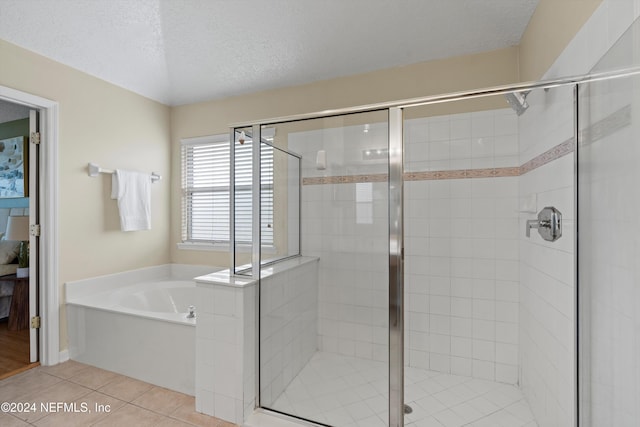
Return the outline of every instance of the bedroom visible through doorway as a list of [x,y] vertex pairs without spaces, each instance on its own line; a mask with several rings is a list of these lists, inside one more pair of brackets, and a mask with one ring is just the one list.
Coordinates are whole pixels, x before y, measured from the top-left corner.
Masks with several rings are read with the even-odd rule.
[[38,222],[35,217],[37,193],[38,148],[30,142],[30,134],[37,129],[37,113],[27,106],[0,100],[0,379],[13,375],[38,364],[38,350],[37,329],[32,329],[32,318],[37,315],[37,244],[30,232],[30,225]]

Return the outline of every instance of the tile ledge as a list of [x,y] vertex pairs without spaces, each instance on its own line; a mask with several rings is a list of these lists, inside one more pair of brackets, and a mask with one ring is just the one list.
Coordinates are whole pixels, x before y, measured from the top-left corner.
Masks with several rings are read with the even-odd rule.
[[[242,288],[255,285],[258,281],[250,277],[232,275],[229,268],[225,270],[216,272],[194,278],[197,286],[215,285]],[[300,256],[295,258],[282,261],[268,266],[261,271],[261,278],[264,279],[293,269],[314,262],[319,262],[319,257]]]

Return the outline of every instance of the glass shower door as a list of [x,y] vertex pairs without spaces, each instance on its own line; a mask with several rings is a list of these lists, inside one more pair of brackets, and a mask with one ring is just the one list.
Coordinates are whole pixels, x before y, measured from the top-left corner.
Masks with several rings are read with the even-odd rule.
[[[302,157],[300,188],[301,206],[301,256],[319,258],[316,279],[290,272],[288,282],[262,279],[260,296],[260,406],[275,411],[318,423],[337,427],[363,425],[374,427],[388,425],[389,390],[388,265],[389,254],[388,173],[389,146],[386,111],[374,112],[268,125],[272,130],[274,147],[298,154]],[[297,241],[274,235],[270,251],[263,250],[263,259],[273,258],[273,254],[284,253],[278,246],[289,242],[289,247],[294,247]],[[296,216],[288,204],[273,199],[273,224],[277,225],[284,215]],[[286,194],[277,184],[291,186],[292,181],[282,175],[280,180],[274,179],[273,195]],[[282,174],[288,162],[275,150],[273,163]]]
[[640,271],[638,267],[640,258],[640,199],[638,191],[640,180],[640,90],[639,23],[637,21],[599,62],[593,72],[602,72],[619,69],[624,71],[625,76],[584,83],[580,88],[579,121],[580,125],[578,214],[580,219],[579,257],[578,261],[580,286],[579,301],[579,419],[581,427],[616,426],[636,426],[640,417],[640,346],[638,305],[640,301]]
[[[444,425],[457,427],[467,425],[535,425],[536,415],[544,426],[548,416],[558,425],[573,426],[574,372],[574,305],[571,298],[575,288],[573,269],[574,229],[574,151],[575,131],[573,85],[470,98],[409,108],[404,113],[405,317],[405,402],[408,406],[404,425]],[[535,228],[527,231],[527,226],[535,223],[539,211],[553,205],[562,213],[562,237],[555,241],[545,241]],[[547,413],[547,402],[553,402],[554,414]]]

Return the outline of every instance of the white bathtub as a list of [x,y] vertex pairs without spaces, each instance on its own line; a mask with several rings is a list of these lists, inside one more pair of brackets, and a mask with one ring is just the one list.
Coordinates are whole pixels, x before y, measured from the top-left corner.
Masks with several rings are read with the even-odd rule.
[[103,296],[96,296],[101,301],[95,301],[95,307],[101,307],[107,310],[131,314],[147,318],[195,326],[195,318],[187,318],[188,308],[191,304],[196,306],[195,282],[191,281],[167,279],[141,283],[125,287]]
[[195,326],[197,319],[187,318],[188,305],[197,305],[195,298],[195,284],[190,278],[221,269],[213,267],[167,265],[66,283],[66,301],[70,359],[119,373],[157,385],[191,395],[195,395]]

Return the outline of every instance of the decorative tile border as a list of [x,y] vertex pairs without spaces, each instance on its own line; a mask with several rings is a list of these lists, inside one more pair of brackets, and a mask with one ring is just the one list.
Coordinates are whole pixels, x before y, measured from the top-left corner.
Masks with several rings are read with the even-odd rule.
[[631,124],[631,105],[626,105],[606,118],[602,119],[586,129],[580,131],[579,138],[579,142],[580,146],[585,146],[604,138],[614,133],[618,130]]
[[302,180],[303,185],[311,185],[334,184],[362,183],[367,182],[385,182],[389,179],[387,174],[371,174],[367,175],[355,175],[339,176],[317,177],[307,177]]
[[407,181],[434,180],[455,179],[478,178],[505,177],[519,176],[519,167],[508,167],[506,168],[492,168],[476,169],[450,170],[423,172],[410,172],[404,174],[404,180]]
[[[521,176],[522,167],[506,167],[504,168],[492,168],[474,169],[452,170],[417,172],[410,172],[404,173],[403,177],[404,181],[442,180],[453,179],[487,178],[508,177]],[[303,178],[303,185],[345,184],[372,182],[385,182],[389,179],[387,174],[373,174],[369,175],[365,175],[314,177]],[[550,159],[539,165],[541,166],[555,159]]]
[[[574,152],[576,147],[575,138],[571,137],[559,144],[518,167],[493,168],[410,172],[404,173],[403,177],[405,181],[439,180],[457,179],[505,177],[521,176],[558,159]],[[631,124],[631,106],[627,105],[584,130],[580,132],[579,139],[582,146],[595,142],[612,134],[622,128]],[[370,182],[387,182],[388,174],[372,174],[365,175],[317,177],[303,178],[303,185],[340,184]]]
[[519,175],[523,175],[531,171],[547,164],[575,151],[575,138],[571,137],[560,144],[535,157],[521,166]]
[[[453,179],[487,178],[510,177],[518,176],[527,172],[522,172],[522,167],[506,167],[504,168],[494,168],[451,170],[432,171],[420,172],[410,172],[404,173],[403,177],[404,181],[442,180]],[[387,174],[372,174],[370,175],[334,176],[322,177],[313,177],[303,178],[303,185],[347,184],[370,182],[385,182],[389,179]],[[538,167],[559,157],[552,158],[548,156],[543,159]]]
[[[406,181],[438,180],[453,179],[483,178],[504,177],[520,176],[520,167],[507,167],[505,168],[493,168],[475,169],[453,170],[434,171],[424,172],[412,172],[404,173],[403,178]],[[385,182],[389,179],[387,174],[372,174],[370,175],[336,176],[303,178],[303,185],[345,184],[371,182]]]

